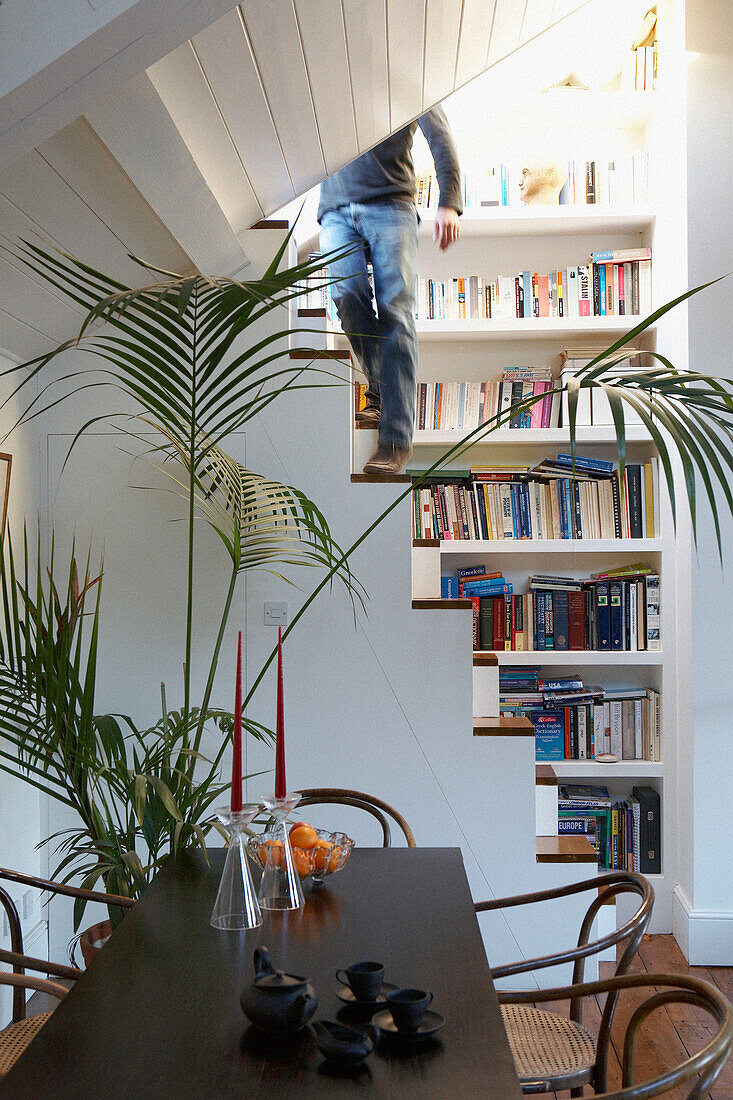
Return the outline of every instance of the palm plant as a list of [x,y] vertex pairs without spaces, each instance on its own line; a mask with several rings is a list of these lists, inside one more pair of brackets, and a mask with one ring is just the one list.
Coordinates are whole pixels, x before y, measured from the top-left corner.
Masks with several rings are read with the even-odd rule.
[[[139,731],[128,716],[96,714],[94,703],[101,576],[91,577],[88,559],[82,583],[73,550],[65,592],[56,582],[53,553],[45,580],[38,539],[36,572],[30,569],[28,540],[24,538],[23,569],[17,571],[9,533],[1,575],[6,634],[0,649],[0,767],[40,787],[80,814],[81,826],[58,836],[62,857],[56,873],[83,874],[87,888],[103,877],[107,890],[135,897],[167,853],[192,844],[202,846],[213,823],[211,806],[225,789],[218,775],[226,737],[212,760],[205,760],[200,747],[207,721],[231,734],[233,715],[210,708],[214,678],[238,577],[247,569],[265,569],[288,581],[282,570],[292,565],[319,568],[341,581],[356,604],[365,596],[316,504],[300,491],[247,470],[223,450],[222,441],[283,394],[313,384],[345,384],[333,371],[311,367],[307,378],[303,363],[283,365],[283,341],[290,335],[287,327],[251,339],[241,351],[233,351],[234,340],[299,294],[321,265],[311,262],[279,270],[288,241],[284,242],[261,279],[244,282],[156,271],[157,280],[134,291],[69,255],[22,243],[13,254],[87,312],[79,335],[21,368],[23,376],[13,392],[19,395],[41,374],[40,394],[27,403],[17,423],[32,421],[57,403],[56,386],[63,385],[72,399],[90,386],[105,385],[124,394],[133,408],[116,419],[131,437],[153,428],[158,438],[147,454],[187,505],[187,555],[182,706],[169,712],[163,689],[161,718],[150,729]],[[191,695],[191,655],[193,634],[195,522],[200,516],[213,529],[229,557],[230,571],[201,701],[195,706]],[[46,382],[47,364],[71,347],[94,354],[96,371],[75,371]],[[269,731],[244,716],[245,729],[256,738],[271,736]],[[89,428],[112,414],[83,423],[71,446]]]

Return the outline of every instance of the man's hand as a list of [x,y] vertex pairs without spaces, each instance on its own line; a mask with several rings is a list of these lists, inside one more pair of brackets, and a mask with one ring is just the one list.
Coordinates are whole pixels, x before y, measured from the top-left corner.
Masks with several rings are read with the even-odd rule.
[[454,209],[447,207],[439,207],[436,214],[433,238],[441,250],[445,250],[459,238],[459,217]]

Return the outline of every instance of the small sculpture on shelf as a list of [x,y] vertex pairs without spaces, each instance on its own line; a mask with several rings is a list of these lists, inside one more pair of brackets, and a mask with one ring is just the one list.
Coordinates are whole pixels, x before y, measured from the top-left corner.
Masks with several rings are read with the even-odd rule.
[[536,205],[559,205],[561,192],[567,180],[567,164],[549,155],[539,154],[531,154],[524,159],[519,179],[519,190],[522,201],[527,204]]

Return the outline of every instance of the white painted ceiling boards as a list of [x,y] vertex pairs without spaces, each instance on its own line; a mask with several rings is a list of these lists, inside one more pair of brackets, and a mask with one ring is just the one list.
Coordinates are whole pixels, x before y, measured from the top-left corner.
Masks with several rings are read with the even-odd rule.
[[[116,0],[107,7],[129,40],[124,50],[103,25],[105,4],[96,12],[94,35],[78,35],[67,56],[79,80],[64,79],[63,57],[44,58],[36,73],[25,54],[26,79],[0,99],[0,244],[37,233],[131,283],[145,281],[126,253],[132,252],[171,270],[201,269],[230,273],[246,269],[247,260],[239,235],[550,26],[586,5],[576,0],[246,0],[236,7],[216,0],[205,3]],[[59,296],[38,285],[4,249],[0,253],[0,348],[23,360],[72,334],[79,318]],[[24,6],[30,19],[38,0],[3,6],[3,17],[17,20],[1,29],[18,32]],[[57,89],[56,132],[37,141],[42,128],[50,134],[54,82]],[[33,109],[24,111],[21,92],[25,88]],[[27,149],[8,162],[8,152]],[[72,108],[84,114],[69,122]]]

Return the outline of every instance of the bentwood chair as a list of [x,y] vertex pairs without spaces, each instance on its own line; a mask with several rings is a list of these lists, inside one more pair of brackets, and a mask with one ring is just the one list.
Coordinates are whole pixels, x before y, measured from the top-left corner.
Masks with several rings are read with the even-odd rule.
[[401,814],[387,803],[380,799],[362,792],[347,789],[331,788],[311,788],[300,791],[301,798],[298,804],[298,810],[306,806],[332,803],[353,806],[370,814],[379,821],[383,836],[383,848],[391,847],[391,833],[387,816],[391,817],[401,830],[405,838],[408,847],[416,847],[416,843],[411,829]]
[[[17,907],[8,892],[0,886],[0,902],[7,916],[10,932],[11,951],[0,948],[0,962],[11,965],[12,973],[0,972],[0,984],[13,986],[13,1002],[12,1021],[0,1034],[0,1078],[8,1072],[12,1065],[46,1022],[51,1013],[45,1012],[26,1018],[26,990],[31,989],[49,994],[60,1000],[67,993],[67,988],[59,983],[29,976],[25,973],[26,969],[74,982],[83,972],[77,968],[24,955],[21,923]],[[77,888],[0,868],[0,878],[56,894],[114,905],[124,909],[131,908],[135,901],[125,897]]]
[[[620,1089],[595,1092],[596,1100],[649,1100],[666,1094],[689,1083],[689,1092],[683,1093],[687,1100],[704,1100],[730,1055],[733,1041],[733,1010],[729,1002],[716,987],[700,979],[681,975],[644,973],[623,975],[601,981],[574,985],[565,989],[537,990],[505,994],[513,1006],[525,1006],[530,999],[533,1003],[544,1003],[569,998],[573,1001],[602,994],[615,1000],[626,990],[651,989],[653,994],[635,1008],[626,1027],[623,1044],[622,1085]],[[636,1057],[640,1029],[654,1012],[674,1004],[690,1004],[709,1013],[717,1024],[717,1031],[697,1053],[652,1080],[642,1081],[636,1079]],[[546,1010],[532,1009],[539,1014]],[[548,1061],[554,1061],[550,1052]]]
[[[503,1018],[523,1093],[530,1094],[571,1089],[572,1096],[582,1096],[584,1084],[590,1084],[601,1093],[606,1086],[607,1064],[610,1034],[618,994],[612,990],[607,997],[598,1036],[582,1026],[582,996],[574,996],[569,986],[560,990],[551,990],[557,996],[549,999],[570,999],[570,1018],[532,1007],[537,990],[519,993],[497,990]],[[591,891],[594,897],[583,919],[576,947],[538,958],[492,968],[492,977],[497,979],[573,962],[572,987],[582,984],[585,959],[618,945],[624,945],[614,976],[621,976],[628,970],[645,932],[652,912],[654,894],[650,883],[640,874],[624,871],[613,871],[604,875],[556,889],[476,903],[477,913],[548,901]],[[624,925],[599,939],[588,942],[593,923],[602,906],[623,893],[636,893],[640,901],[635,913]]]

